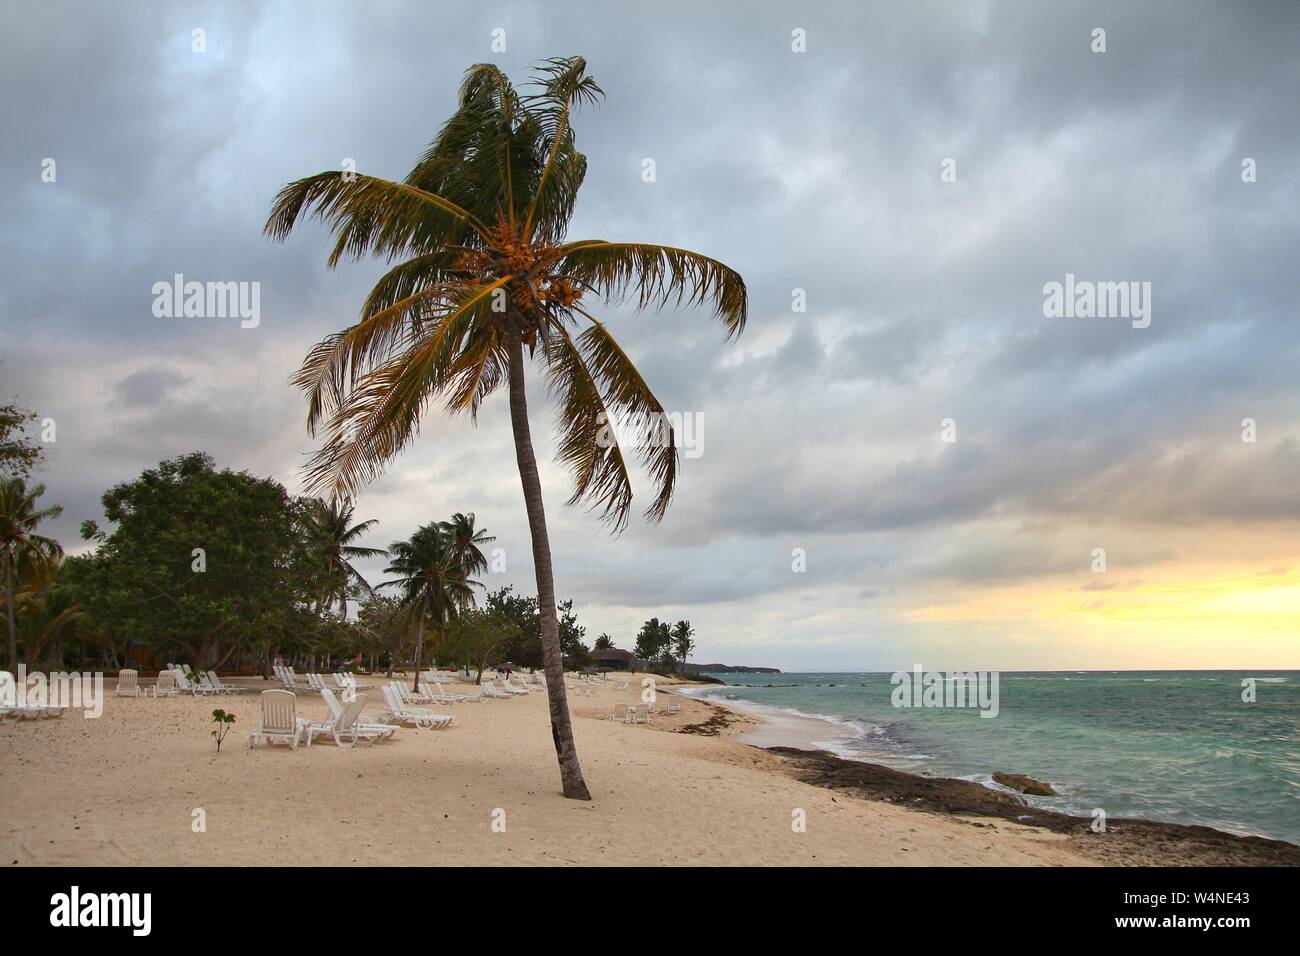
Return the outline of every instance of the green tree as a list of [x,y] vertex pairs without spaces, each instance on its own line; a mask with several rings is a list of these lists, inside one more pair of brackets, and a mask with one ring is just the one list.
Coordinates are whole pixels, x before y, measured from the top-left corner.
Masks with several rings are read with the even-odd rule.
[[577,670],[591,665],[591,655],[583,640],[587,628],[578,623],[576,615],[573,610],[573,600],[569,599],[558,604],[558,633],[565,670]]
[[63,641],[75,628],[83,613],[72,597],[69,589],[61,579],[62,560],[57,558],[26,567],[16,590],[14,606],[16,622],[27,662],[36,665],[45,658],[53,665],[50,670],[59,669],[63,659]]
[[26,432],[27,426],[36,422],[38,418],[34,412],[11,403],[0,407],[0,477],[27,479],[43,458],[44,450],[42,444]]
[[671,631],[668,622],[661,622],[656,616],[644,623],[637,635],[634,652],[637,657],[660,666],[664,665],[664,657],[671,645]]
[[611,636],[606,633],[601,633],[595,640],[593,646],[593,650],[608,650],[614,648],[614,642]]
[[671,628],[671,648],[676,660],[677,669],[684,669],[687,660],[695,649],[694,634],[694,629],[688,620],[680,620]]
[[389,549],[391,562],[385,573],[398,576],[380,586],[399,588],[399,601],[408,611],[416,626],[414,690],[418,691],[426,622],[439,629],[475,603],[473,588],[481,585],[468,577],[455,541],[441,523],[434,522],[421,527],[407,540],[393,542]]
[[[539,668],[545,663],[541,636],[541,617],[536,597],[513,594],[511,587],[507,586],[488,594],[484,606],[513,623],[512,631],[500,648],[500,657],[524,667]],[[557,629],[564,671],[586,667],[590,662],[590,652],[582,641],[586,629],[577,620],[571,598],[557,605]]]
[[515,623],[500,613],[484,609],[468,609],[449,625],[445,645],[451,659],[476,669],[475,684],[480,683],[483,671],[489,661],[498,656],[503,645],[510,637],[516,627]]
[[380,658],[386,659],[388,676],[392,676],[393,667],[401,654],[407,639],[408,629],[408,614],[398,599],[380,594],[377,590],[364,596],[358,611],[357,625],[362,635],[362,647],[372,655],[372,671],[374,661]]
[[422,412],[433,400],[476,418],[483,399],[507,383],[514,444],[532,542],[552,732],[565,797],[590,799],[577,756],[567,704],[552,560],[539,475],[530,432],[525,387],[526,358],[540,351],[543,373],[560,401],[559,458],[574,474],[573,503],[587,501],[618,529],[625,525],[633,500],[626,458],[608,423],[623,418],[639,423],[635,450],[657,490],[645,514],[650,521],[662,519],[674,490],[678,455],[660,403],[606,326],[589,311],[593,299],[607,303],[631,296],[638,308],[711,304],[731,337],[742,332],[748,296],[741,276],[717,260],[683,249],[646,243],[565,239],[586,167],[570,122],[574,110],[603,96],[580,57],[547,60],[537,66],[531,92],[520,93],[495,65],[469,67],[459,92],[457,109],[403,183],[333,170],[290,183],[278,194],[265,227],[269,236],[284,240],[304,216],[326,221],[337,239],[328,262],[374,254],[398,262],[373,288],[355,325],[320,342],[308,356],[295,379],[308,395],[308,426],[326,437],[307,474],[310,486],[350,493],[373,478],[417,435]]
[[38,526],[45,520],[56,518],[63,512],[60,506],[38,508],[37,501],[45,492],[45,486],[39,483],[29,488],[23,478],[0,478],[0,571],[3,575],[7,634],[7,662],[10,669],[18,664],[16,609],[16,586],[24,572],[39,572],[43,565],[57,561],[63,556],[63,549],[55,539],[37,533]]
[[143,641],[153,653],[217,668],[233,655],[258,653],[267,667],[274,647],[293,648],[322,626],[314,610],[328,584],[300,503],[289,497],[279,482],[225,469],[218,472],[209,456],[196,452],[172,459],[108,490],[101,498],[106,518],[115,527],[104,533],[91,521],[83,525],[83,536],[99,545],[92,554],[68,560],[70,584],[91,625],[120,660],[133,640]]
[[327,603],[338,601],[342,618],[347,618],[347,589],[349,584],[355,584],[362,592],[370,592],[370,586],[351,562],[367,558],[388,556],[384,549],[361,547],[354,543],[378,522],[376,518],[353,524],[354,506],[351,499],[307,499],[306,520],[315,539],[314,543],[319,552],[319,559],[332,591],[327,597]]
[[449,521],[442,522],[440,526],[449,539],[451,549],[456,559],[463,567],[467,575],[481,574],[488,571],[488,562],[480,547],[496,540],[495,536],[488,535],[484,530],[475,528],[475,513],[466,514],[457,512]]

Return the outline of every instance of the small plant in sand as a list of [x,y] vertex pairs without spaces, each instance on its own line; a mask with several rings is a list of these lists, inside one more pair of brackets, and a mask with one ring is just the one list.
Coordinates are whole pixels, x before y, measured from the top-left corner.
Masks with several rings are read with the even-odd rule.
[[222,741],[231,728],[236,719],[235,715],[218,708],[213,710],[212,715],[212,719],[218,726],[209,733],[216,739],[217,752],[219,753]]

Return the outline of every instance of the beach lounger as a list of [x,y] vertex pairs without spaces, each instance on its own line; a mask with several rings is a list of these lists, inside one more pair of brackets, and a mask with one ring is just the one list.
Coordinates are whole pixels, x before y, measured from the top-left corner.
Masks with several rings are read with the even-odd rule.
[[213,670],[208,670],[207,675],[209,685],[214,687],[224,693],[230,694],[239,693],[247,689],[239,686],[223,682]]
[[20,719],[38,719],[44,717],[61,717],[67,708],[59,705],[31,705],[19,691],[13,674],[7,671],[0,671],[0,703],[10,712],[8,716]]
[[318,692],[325,690],[327,686],[321,674],[313,673],[308,673],[306,676],[308,689]]
[[463,702],[478,701],[480,697],[471,697],[467,695],[447,692],[443,687],[440,681],[435,680],[433,684],[437,692],[436,700],[440,702],[452,702],[450,703]]
[[302,727],[308,748],[316,736],[328,735],[333,737],[337,746],[347,749],[354,747],[358,741],[369,745],[388,734],[384,731],[366,729],[358,720],[366,701],[365,695],[361,695],[342,706],[339,712],[326,721],[305,721]]
[[630,709],[628,704],[620,703],[615,705],[613,712],[607,718],[611,720],[625,723],[629,722],[629,715]]
[[413,691],[402,682],[393,682],[392,686],[395,688],[402,702],[409,705],[420,705],[435,702],[435,696],[429,693]]
[[[361,731],[377,733],[382,740],[390,738],[400,729],[398,725],[365,720],[358,716],[356,726]],[[338,717],[343,713],[343,708],[331,689],[326,688],[321,695],[334,719]],[[365,700],[364,696],[359,699]]]
[[115,692],[115,696],[139,697],[140,691],[138,680],[138,672],[133,669],[121,669],[119,673]]
[[281,680],[284,689],[292,691],[310,689],[306,681],[293,675],[290,669],[283,665],[279,665],[274,668],[275,675]]
[[449,694],[442,689],[435,672],[423,672],[420,678],[421,685],[424,689],[422,692],[423,700],[419,701],[413,699],[408,702],[415,703],[429,703],[452,704],[460,702],[461,698],[459,695]]
[[642,703],[635,706],[635,708],[630,710],[628,722],[636,724],[639,723],[650,723],[651,717],[648,704]]
[[382,713],[380,719],[386,722],[408,723],[418,727],[440,729],[448,727],[453,721],[453,717],[446,715],[439,715],[427,710],[411,707],[403,702],[398,689],[401,685],[393,681],[382,688],[389,709]]
[[182,670],[177,669],[172,671],[175,676],[177,686],[180,690],[191,692],[194,696],[219,693],[216,689],[198,681],[197,677],[193,680]]
[[178,672],[174,670],[169,669],[160,671],[154,685],[144,690],[156,698],[160,696],[167,697],[177,696],[178,690],[176,676]]
[[350,687],[353,691],[369,689],[373,685],[366,683],[359,683],[353,674],[335,673],[333,677],[338,689],[346,690]]
[[528,694],[527,690],[514,686],[509,680],[502,678],[499,683],[502,690],[511,695],[517,696]]
[[288,742],[292,749],[296,750],[303,728],[296,715],[296,696],[289,690],[268,690],[261,693],[261,716],[259,726],[250,735],[250,749],[263,741],[270,743],[275,741]]
[[480,685],[480,695],[489,699],[510,699],[514,696],[500,689],[491,681],[485,680]]

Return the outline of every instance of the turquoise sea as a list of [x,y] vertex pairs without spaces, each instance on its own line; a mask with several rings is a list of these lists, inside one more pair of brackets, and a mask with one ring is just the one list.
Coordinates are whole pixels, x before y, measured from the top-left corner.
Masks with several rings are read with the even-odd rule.
[[[981,719],[978,709],[895,709],[889,673],[714,674],[728,686],[703,689],[699,696],[720,696],[762,711],[824,718],[825,736],[807,745],[913,772],[970,779],[989,785],[994,771],[1020,772],[1049,781],[1062,796],[1030,799],[1039,806],[1087,816],[1100,807],[1109,817],[1134,816],[1171,822],[1202,824],[1237,833],[1251,833],[1300,844],[1300,671],[1125,672],[1000,672],[998,717]],[[1243,679],[1254,680],[1255,702],[1243,702]]]

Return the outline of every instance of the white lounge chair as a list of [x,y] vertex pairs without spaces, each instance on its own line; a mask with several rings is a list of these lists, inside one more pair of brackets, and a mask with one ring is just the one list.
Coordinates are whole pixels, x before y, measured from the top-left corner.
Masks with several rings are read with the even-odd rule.
[[9,716],[21,719],[38,719],[44,717],[61,717],[67,708],[60,705],[33,705],[26,700],[24,694],[20,694],[14,676],[9,671],[0,671],[0,703],[11,712]]
[[294,673],[292,669],[285,665],[278,665],[275,669],[276,676],[280,679],[285,688],[291,690],[310,689],[307,681]]
[[448,702],[453,703],[474,701],[478,699],[462,694],[450,693],[445,690],[441,682],[435,680],[433,684],[437,692],[436,699],[440,702]]
[[508,694],[516,696],[528,694],[527,690],[516,687],[506,678],[502,678],[499,683],[502,690]]
[[[399,725],[364,720],[358,716],[356,726],[360,730],[379,734],[381,739],[391,738],[400,729]],[[331,689],[326,688],[322,693],[322,698],[325,702],[333,718],[339,717],[343,712],[343,708]],[[359,699],[365,700],[364,696]]]
[[403,682],[392,682],[390,686],[395,688],[402,702],[409,705],[420,705],[435,702],[435,695],[423,692],[416,692],[407,687]]
[[398,691],[399,684],[395,682],[383,686],[383,692],[389,709],[381,715],[381,720],[412,724],[417,727],[441,729],[449,726],[454,721],[452,716],[435,714],[430,711],[411,707],[403,702]]
[[209,685],[217,689],[221,692],[229,694],[239,693],[247,689],[239,686],[223,682],[213,670],[208,670],[206,676],[207,676]]
[[295,751],[303,729],[296,715],[296,696],[289,690],[268,690],[261,693],[261,716],[259,726],[250,735],[250,749],[263,741],[270,743],[275,741],[288,742]]
[[167,697],[173,697],[178,695],[177,676],[177,671],[169,669],[160,671],[154,685],[144,690],[156,698],[160,696]]
[[365,695],[360,695],[343,706],[339,712],[326,721],[308,721],[303,725],[307,746],[310,747],[315,736],[332,735],[337,746],[351,749],[358,741],[371,745],[379,738],[386,736],[386,732],[378,730],[368,730],[357,721],[366,701]]
[[635,708],[630,710],[628,722],[636,724],[639,723],[650,723],[651,717],[648,704],[642,703],[636,705]]
[[115,692],[115,696],[139,697],[140,691],[138,680],[138,671],[131,669],[121,669],[119,673]]
[[342,673],[334,673],[333,678],[338,689],[345,690],[350,688],[354,691],[369,689],[373,685],[366,683],[361,683],[357,681],[355,675]]
[[489,699],[509,699],[514,696],[498,688],[490,681],[485,680],[480,683],[480,698],[485,697]]
[[463,695],[448,693],[443,689],[437,672],[429,671],[421,674],[421,683],[425,690],[425,695],[428,701],[443,704],[452,704],[460,702],[464,699]]
[[200,683],[196,680],[191,680],[183,670],[176,669],[171,672],[175,675],[176,685],[180,690],[191,692],[194,696],[219,693],[216,689]]
[[607,717],[611,720],[625,723],[629,723],[629,715],[631,708],[625,703],[619,703],[614,706],[614,711]]

